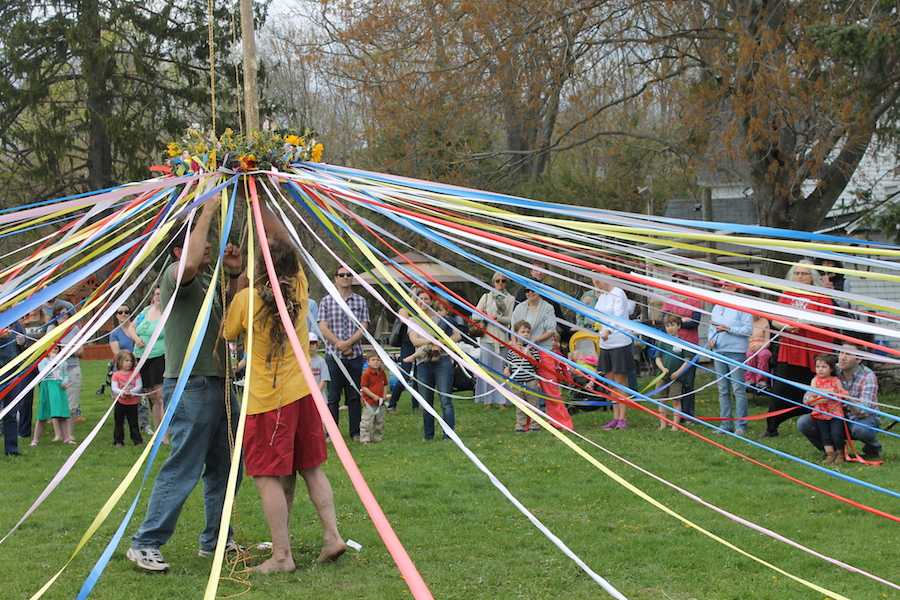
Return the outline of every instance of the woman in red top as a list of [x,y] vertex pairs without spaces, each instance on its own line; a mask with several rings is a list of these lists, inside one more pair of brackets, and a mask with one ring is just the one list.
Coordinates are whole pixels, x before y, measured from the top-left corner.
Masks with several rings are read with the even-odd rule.
[[[775,380],[773,392],[768,409],[769,413],[794,406],[793,410],[767,418],[767,427],[763,437],[774,437],[778,435],[778,428],[782,422],[810,411],[803,404],[804,390],[795,383],[805,384],[814,376],[816,356],[828,351],[814,342],[830,342],[833,337],[793,327],[783,330],[787,333],[802,337],[802,339],[780,337],[775,375],[794,384]],[[790,291],[784,293],[778,301],[782,304],[787,304],[804,311],[815,311],[830,314],[834,313],[832,299],[821,295]],[[811,261],[803,260],[789,270],[787,278],[789,281],[816,286],[820,285],[819,275]]]
[[[681,318],[682,324],[678,332],[678,338],[699,345],[699,325],[702,314],[703,301],[697,298],[673,294],[662,306],[663,315],[676,315]],[[682,389],[684,396],[681,401],[681,411],[690,416],[694,416],[695,396],[693,392],[696,370],[693,365],[682,377]],[[673,282],[688,284],[689,280],[688,274],[681,272],[677,272],[672,275]]]

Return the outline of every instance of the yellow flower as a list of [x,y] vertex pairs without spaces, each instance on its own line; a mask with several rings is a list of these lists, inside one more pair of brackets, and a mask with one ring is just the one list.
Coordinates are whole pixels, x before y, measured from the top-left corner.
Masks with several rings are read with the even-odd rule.
[[181,151],[177,142],[170,142],[167,146],[167,155],[171,158],[179,155]]
[[321,162],[322,156],[324,151],[324,147],[322,143],[317,143],[313,148],[311,154],[311,158],[313,162]]
[[285,136],[284,141],[288,144],[295,146],[299,146],[302,142],[302,138],[294,134]]
[[216,169],[216,158],[217,158],[215,149],[209,152],[208,161],[208,167],[211,171],[212,170]]

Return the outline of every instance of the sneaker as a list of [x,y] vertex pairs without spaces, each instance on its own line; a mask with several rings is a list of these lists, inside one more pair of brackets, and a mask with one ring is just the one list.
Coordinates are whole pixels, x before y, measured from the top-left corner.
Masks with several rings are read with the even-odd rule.
[[628,425],[627,424],[627,420],[623,419],[619,419],[615,428],[615,429],[620,430],[622,430],[627,429]]
[[616,429],[618,425],[619,421],[618,419],[613,419],[601,427],[602,430],[609,431]]
[[765,438],[778,437],[779,435],[778,431],[770,431],[766,430],[761,436],[761,438]]
[[[242,547],[233,540],[229,540],[226,545],[225,550],[226,554],[231,553],[235,553],[240,552],[245,549]],[[201,548],[198,551],[198,556],[204,558],[208,558],[213,556],[216,549],[208,550]]]
[[130,561],[134,562],[139,569],[149,572],[166,572],[169,568],[169,564],[165,562],[159,550],[155,548],[128,548],[126,556]]
[[734,433],[739,436],[744,437],[746,437],[747,433],[747,429],[738,428],[740,429],[736,429]]

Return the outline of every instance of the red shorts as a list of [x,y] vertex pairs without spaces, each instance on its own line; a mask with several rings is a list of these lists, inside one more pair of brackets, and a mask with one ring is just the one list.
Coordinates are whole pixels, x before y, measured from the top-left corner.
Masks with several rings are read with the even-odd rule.
[[244,461],[246,474],[251,477],[262,476],[276,477],[293,475],[302,469],[312,469],[324,463],[327,457],[327,451],[323,426],[312,396],[308,395],[297,401],[268,412],[247,416],[244,434]]

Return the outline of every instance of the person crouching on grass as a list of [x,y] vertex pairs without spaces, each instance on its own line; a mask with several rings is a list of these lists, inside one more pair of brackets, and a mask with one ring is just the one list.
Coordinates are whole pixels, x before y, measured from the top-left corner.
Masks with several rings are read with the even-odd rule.
[[[844,416],[842,405],[840,401],[808,391],[804,396],[804,403],[815,409],[811,416],[818,430],[826,455],[824,463],[829,465],[842,463],[844,459],[843,454],[845,438],[843,419],[839,418]],[[810,383],[810,387],[834,396],[844,396],[848,395],[836,373],[837,359],[832,355],[821,354],[815,357],[815,369],[816,375]]]
[[[290,519],[297,473],[303,477],[323,530],[323,543],[318,559],[319,563],[334,561],[345,552],[346,546],[338,531],[332,488],[321,466],[328,456],[322,423],[310,391],[310,386],[301,371],[280,318],[263,257],[260,251],[256,272],[261,274],[251,287],[237,292],[226,314],[223,331],[226,340],[233,341],[247,333],[249,294],[254,293],[253,337],[248,376],[249,398],[244,436],[244,461],[246,474],[254,479],[272,538],[272,557],[253,568],[253,572],[263,574],[292,571],[296,568],[290,545]],[[270,251],[281,290],[299,342],[308,351],[308,285],[298,254],[288,241],[282,226],[267,212]]]
[[385,404],[388,392],[388,379],[379,357],[373,353],[368,358],[368,366],[361,376],[361,390],[364,403],[361,424],[360,440],[362,443],[379,442],[383,440]]
[[[512,337],[509,343],[511,347],[507,350],[504,357],[507,365],[504,369],[504,375],[515,384],[525,389],[516,391],[520,398],[525,400],[534,407],[538,408],[538,400],[536,394],[539,389],[536,372],[536,366],[540,360],[540,355],[537,349],[532,345],[525,346],[526,341],[530,339],[532,331],[529,321],[520,320],[515,323],[513,331],[516,335]],[[517,407],[515,432],[539,431],[539,425]]]
[[138,407],[140,400],[139,394],[142,390],[142,381],[140,375],[134,373],[135,359],[131,351],[121,350],[117,355],[115,361],[115,370],[111,376],[111,391],[116,403],[114,410],[114,423],[113,446],[118,447],[124,447],[124,423],[127,417],[131,440],[135,446],[143,443],[138,420]]
[[[682,348],[671,344],[660,343],[661,352],[656,356],[655,361],[663,374],[662,382],[669,384],[665,391],[665,399],[672,399],[672,418],[673,424],[670,428],[674,431],[678,429],[677,425],[681,423],[681,399],[684,389],[684,383],[683,379],[690,366],[690,361],[685,358],[686,351]],[[682,325],[682,318],[677,315],[668,315],[664,321],[666,332],[671,336],[677,338]],[[658,430],[664,430],[666,426],[666,421],[660,418]],[[660,416],[665,417],[667,411],[660,406]]]

